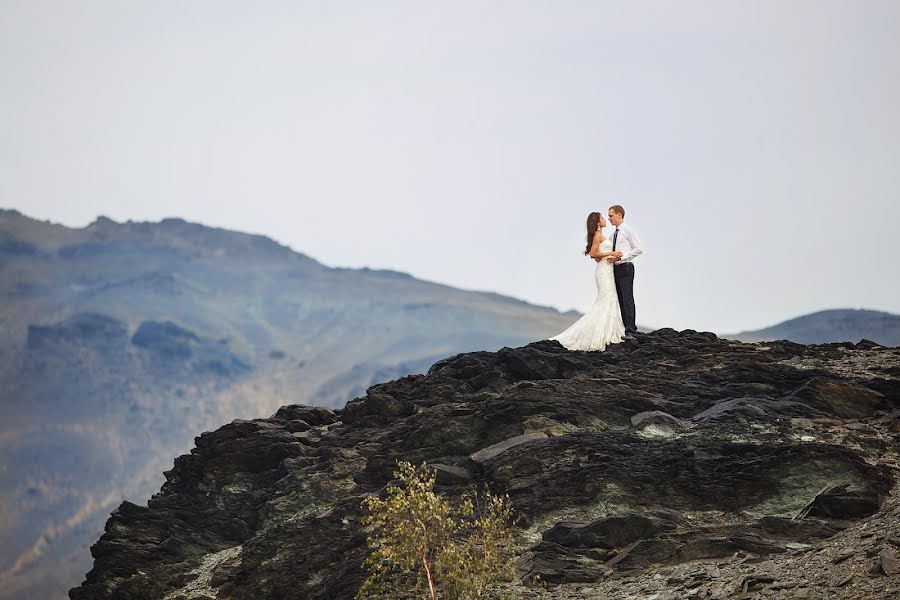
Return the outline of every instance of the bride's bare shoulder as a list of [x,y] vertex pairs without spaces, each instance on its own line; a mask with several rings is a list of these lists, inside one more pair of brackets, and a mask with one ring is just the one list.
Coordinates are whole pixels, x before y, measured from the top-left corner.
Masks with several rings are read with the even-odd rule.
[[598,242],[602,243],[605,239],[605,238],[600,230],[596,230],[593,239],[594,242]]

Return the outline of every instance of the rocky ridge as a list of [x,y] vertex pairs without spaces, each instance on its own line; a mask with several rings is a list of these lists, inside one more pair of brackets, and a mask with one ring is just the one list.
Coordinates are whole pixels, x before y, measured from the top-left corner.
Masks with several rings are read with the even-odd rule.
[[519,598],[890,598],[899,595],[900,509],[896,495],[900,425],[900,350],[867,342],[805,346],[788,342],[746,344],[719,339],[714,334],[663,329],[597,353],[569,352],[555,342],[541,341],[519,348],[460,354],[435,363],[427,373],[376,385],[341,410],[295,405],[284,406],[269,419],[239,420],[196,438],[196,449],[177,459],[162,489],[144,507],[125,502],[114,511],[100,540],[92,547],[94,566],[81,586],[70,591],[71,599],[352,598],[362,579],[366,542],[359,525],[361,499],[388,484],[397,459],[426,462],[438,470],[439,489],[452,497],[481,484],[508,495],[524,519],[517,531],[520,579],[507,589]]

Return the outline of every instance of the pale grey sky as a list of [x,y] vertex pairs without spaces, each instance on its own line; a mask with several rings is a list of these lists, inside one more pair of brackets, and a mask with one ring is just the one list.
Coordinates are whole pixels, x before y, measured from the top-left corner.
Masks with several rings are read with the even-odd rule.
[[177,2],[4,0],[0,5],[0,206],[71,226],[84,226],[101,214],[117,220],[158,220],[168,216],[267,235],[329,265],[395,269],[462,288],[491,290],[562,309],[587,307],[593,299],[592,263],[581,256],[586,213],[620,202],[647,247],[636,268],[638,323],[725,332],[763,326],[807,312],[834,307],[863,307],[900,312],[900,245],[896,232],[900,220],[900,0],[580,1],[239,2],[216,0]]

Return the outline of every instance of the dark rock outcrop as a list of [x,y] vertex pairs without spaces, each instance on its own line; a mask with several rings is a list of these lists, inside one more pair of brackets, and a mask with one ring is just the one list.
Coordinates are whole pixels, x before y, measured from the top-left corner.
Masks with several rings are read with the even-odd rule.
[[146,321],[141,323],[133,336],[131,341],[133,345],[167,356],[175,358],[189,358],[193,353],[192,346],[200,341],[199,337],[194,333],[175,324],[170,321],[162,322]]
[[[517,530],[520,580],[510,590],[518,597],[532,597],[528,582],[534,576],[555,586],[554,597],[583,598],[569,585],[591,585],[599,597],[624,597],[660,586],[683,598],[703,587],[705,598],[756,589],[829,586],[798,564],[795,581],[783,582],[763,568],[773,556],[783,568],[817,547],[824,557],[865,522],[900,523],[900,510],[887,509],[895,483],[898,434],[890,429],[900,405],[896,391],[900,350],[842,344],[807,346],[785,342],[751,345],[726,341],[704,332],[660,330],[597,353],[570,352],[549,340],[499,351],[462,354],[439,361],[427,373],[377,385],[339,411],[295,405],[282,407],[270,420],[238,421],[197,438],[192,454],[177,458],[161,491],[144,508],[125,503],[110,518],[104,535],[91,549],[96,562],[83,584],[69,593],[73,600],[104,598],[352,598],[361,581],[367,541],[360,525],[362,498],[385,488],[399,459],[435,466],[439,491],[453,497],[474,485],[509,495],[522,520]],[[897,562],[885,550],[875,573],[887,573]],[[834,586],[832,597],[848,597],[864,588]]]
[[689,521],[677,511],[667,510],[659,510],[646,513],[629,513],[601,518],[588,523],[561,521],[543,534],[542,539],[570,547],[609,548],[618,548],[627,546],[633,542],[653,536],[664,531],[672,531],[681,526],[690,526]]
[[34,352],[71,352],[72,346],[88,346],[98,350],[121,351],[127,336],[127,328],[125,324],[108,316],[94,313],[79,313],[60,323],[52,325],[29,325],[26,344],[27,349]]
[[170,321],[161,322],[151,321],[144,321],[138,327],[131,339],[131,344],[142,351],[147,353],[152,363],[162,362],[158,370],[171,373],[171,365],[173,361],[195,372],[204,373],[223,378],[240,376],[252,370],[250,365],[230,351],[225,340],[217,341],[203,338],[195,333]]

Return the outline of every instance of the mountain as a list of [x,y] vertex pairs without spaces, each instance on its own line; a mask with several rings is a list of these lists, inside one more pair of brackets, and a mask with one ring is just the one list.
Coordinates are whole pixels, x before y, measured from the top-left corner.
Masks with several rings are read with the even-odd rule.
[[749,342],[764,341],[784,339],[805,344],[817,344],[846,341],[857,342],[864,338],[883,345],[893,347],[900,346],[900,315],[869,310],[838,309],[822,311],[798,317],[764,329],[724,336],[733,339]]
[[[754,345],[720,339],[710,333],[661,329],[597,353],[571,352],[549,340],[492,352],[466,352],[436,362],[427,372],[376,385],[341,409],[287,404],[266,419],[240,420],[195,438],[195,448],[176,459],[163,487],[143,506],[121,502],[92,550],[95,566],[70,594],[71,600],[185,598],[350,600],[364,576],[361,566],[368,550],[360,522],[363,498],[384,491],[398,460],[430,464],[437,472],[437,490],[451,500],[483,485],[508,496],[522,520],[515,531],[520,579],[504,590],[514,598],[714,598],[741,597],[890,598],[900,591],[897,560],[900,511],[896,475],[900,468],[900,351],[867,342],[807,346],[785,341]],[[536,575],[549,588],[546,594],[527,583]]]
[[109,511],[124,499],[142,504],[161,484],[174,456],[188,451],[195,435],[236,419],[267,416],[283,404],[312,402],[338,408],[376,382],[425,371],[437,359],[460,352],[524,344],[562,331],[576,316],[491,293],[464,291],[425,281],[394,271],[330,268],[267,238],[167,218],[157,223],[116,222],[104,217],[79,230],[36,220],[13,210],[1,210],[0,221],[0,450],[4,459],[0,476],[0,598],[62,598],[90,566],[89,543],[101,533]]

